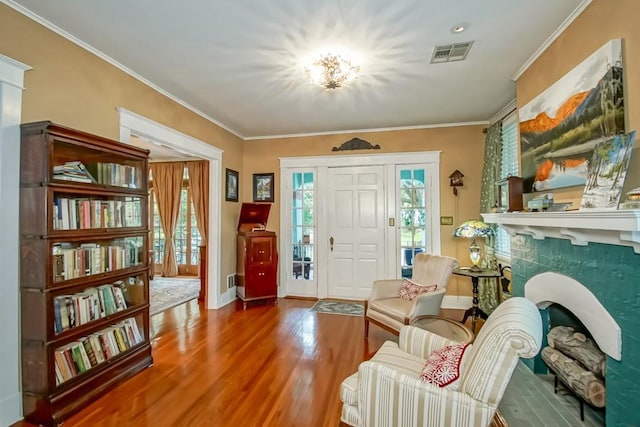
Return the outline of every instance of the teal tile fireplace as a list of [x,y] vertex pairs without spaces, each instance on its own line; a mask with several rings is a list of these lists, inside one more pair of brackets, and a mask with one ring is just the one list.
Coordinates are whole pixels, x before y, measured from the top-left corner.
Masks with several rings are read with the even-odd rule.
[[[621,357],[619,361],[607,355],[606,380],[606,425],[619,427],[640,426],[640,302],[640,211],[636,210],[625,211],[588,212],[488,214],[483,215],[486,222],[500,224],[511,232],[511,262],[513,273],[513,295],[525,297],[524,286],[529,279],[541,273],[554,272],[571,277],[587,288],[614,319],[621,331]],[[544,367],[540,359],[528,365],[538,374]]]

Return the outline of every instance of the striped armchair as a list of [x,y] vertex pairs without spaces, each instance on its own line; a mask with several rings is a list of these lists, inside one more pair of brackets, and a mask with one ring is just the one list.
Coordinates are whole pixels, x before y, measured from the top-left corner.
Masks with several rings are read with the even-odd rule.
[[432,333],[410,326],[403,326],[400,333],[399,344],[387,341],[371,360],[361,363],[357,372],[343,381],[340,396],[343,403],[341,421],[352,426],[401,426],[448,427],[452,426],[475,427],[486,426],[490,424],[519,358],[531,358],[539,352],[542,338],[542,322],[537,308],[532,302],[524,298],[511,298],[500,305],[490,316],[477,336],[464,370],[461,374],[458,389],[441,388],[421,381],[420,374],[430,353],[453,342]]

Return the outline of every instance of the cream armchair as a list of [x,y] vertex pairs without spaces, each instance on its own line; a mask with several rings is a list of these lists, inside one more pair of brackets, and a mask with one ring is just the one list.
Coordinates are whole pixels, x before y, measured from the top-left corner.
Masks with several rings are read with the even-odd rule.
[[365,337],[368,337],[369,321],[397,335],[403,325],[408,325],[411,319],[417,316],[426,315],[439,315],[441,302],[446,291],[446,287],[453,270],[459,266],[458,260],[452,257],[432,255],[421,253],[416,255],[413,264],[413,275],[411,280],[422,285],[431,285],[436,284],[438,287],[436,291],[418,296],[413,302],[400,298],[400,288],[403,280],[378,280],[373,283],[370,297],[365,303]]
[[457,426],[478,427],[490,425],[495,412],[508,384],[519,357],[529,358],[539,353],[542,337],[542,321],[537,307],[526,298],[514,297],[504,302],[491,314],[479,333],[461,372],[457,390],[439,387],[421,380],[420,375],[428,357],[432,352],[453,342],[427,331],[411,326],[402,326],[398,344],[387,341],[371,360],[361,363],[357,372],[343,381],[340,393],[342,405],[341,422],[352,426],[441,427]]

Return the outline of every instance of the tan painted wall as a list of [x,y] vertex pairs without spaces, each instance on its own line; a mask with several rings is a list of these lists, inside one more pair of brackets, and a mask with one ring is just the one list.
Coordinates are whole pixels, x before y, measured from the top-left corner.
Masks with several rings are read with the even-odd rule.
[[[594,0],[576,19],[530,67],[517,81],[517,105],[521,108],[611,39],[622,38],[625,75],[625,100],[626,130],[637,130],[640,125],[640,81],[637,77],[640,72],[640,27],[638,27],[637,18],[640,14],[640,3],[636,0]],[[640,152],[637,135],[636,143],[623,192],[640,185]],[[567,200],[580,202],[583,190],[582,186],[554,191],[554,199],[559,200]]]
[[[272,206],[268,224],[269,229],[280,232],[279,218],[280,214],[279,197],[280,178],[279,173],[279,158],[284,157],[353,154],[361,154],[424,151],[441,151],[440,175],[441,189],[441,216],[454,216],[454,226],[470,218],[479,218],[480,188],[484,151],[484,142],[485,136],[482,132],[482,126],[465,126],[414,130],[347,134],[246,141],[244,151],[243,174],[241,178],[242,200],[248,202],[252,201],[252,173],[275,172],[276,203]],[[442,254],[457,257],[463,265],[468,265],[468,247],[470,242],[452,237],[453,226],[441,226]],[[355,136],[381,146],[381,150],[348,151],[337,153],[331,151],[332,147],[338,146]],[[454,277],[450,283],[448,293],[455,295],[470,295],[470,281]],[[448,177],[456,168],[465,175],[463,188],[459,188],[458,197],[454,197]]]
[[[22,117],[23,122],[50,120],[60,124],[115,139],[119,139],[119,118],[115,107],[122,107],[213,145],[223,150],[223,166],[241,171],[243,141],[221,128],[202,118],[97,57],[15,11],[0,3],[0,53],[30,66],[34,69],[26,73]],[[235,244],[235,231],[239,207],[238,203],[222,202],[222,248]],[[220,275],[222,289],[226,289],[226,275],[235,272],[235,252],[223,250]]]

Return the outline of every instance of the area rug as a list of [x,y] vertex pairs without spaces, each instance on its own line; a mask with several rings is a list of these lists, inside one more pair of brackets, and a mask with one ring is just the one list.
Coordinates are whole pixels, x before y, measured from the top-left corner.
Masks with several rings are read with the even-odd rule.
[[198,297],[200,288],[200,278],[193,279],[187,278],[168,278],[160,277],[150,281],[150,315],[153,315]]
[[364,307],[363,303],[355,302],[350,302],[330,300],[320,300],[315,303],[311,310],[321,313],[336,314],[356,316],[364,316]]

